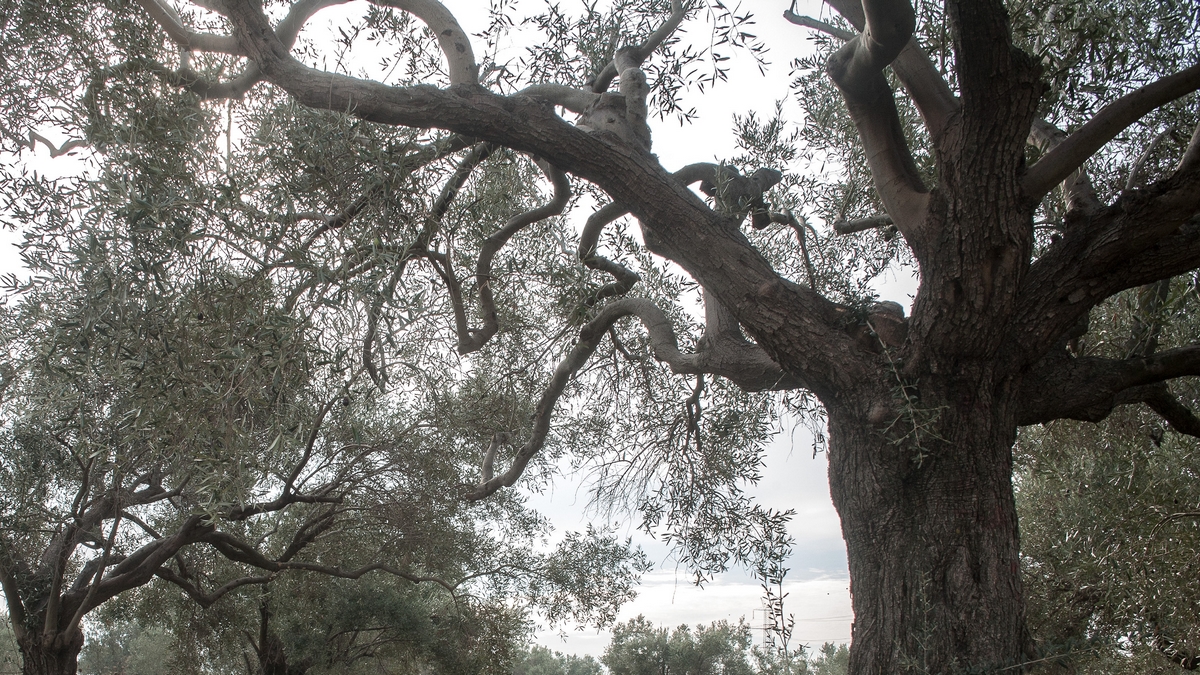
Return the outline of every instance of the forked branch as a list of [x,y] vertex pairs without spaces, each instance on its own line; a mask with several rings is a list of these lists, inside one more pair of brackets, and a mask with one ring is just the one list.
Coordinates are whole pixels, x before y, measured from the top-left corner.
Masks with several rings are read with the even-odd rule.
[[661,26],[650,35],[642,44],[623,48],[623,56],[628,62],[624,66],[615,59],[607,65],[595,78],[590,84],[590,90],[598,94],[607,91],[612,81],[624,67],[638,67],[678,28],[686,14],[686,6],[683,0],[671,0],[671,13]]
[[565,174],[547,163],[539,161],[539,165],[553,185],[553,198],[547,203],[512,217],[504,226],[483,241],[477,261],[475,277],[478,296],[478,309],[482,325],[478,328],[471,328],[468,321],[460,283],[454,275],[449,255],[429,254],[430,259],[440,263],[436,268],[448,286],[455,317],[459,354],[466,354],[479,350],[497,333],[499,325],[492,284],[493,280],[492,265],[494,257],[513,236],[530,225],[563,212],[571,195],[570,184]]
[[[939,145],[944,130],[960,108],[961,104],[935,65],[913,37],[908,42],[891,63],[893,71],[909,94],[921,115],[934,145]],[[827,0],[829,4],[860,32],[864,29],[866,20],[862,3],[855,0]],[[839,39],[852,40],[857,34],[808,17],[802,17],[789,10],[783,16],[793,23],[825,32]]]
[[1084,162],[1124,130],[1158,107],[1200,89],[1200,65],[1196,65],[1177,73],[1165,77],[1132,92],[1105,106],[1090,120],[1029,168],[1023,181],[1024,190],[1031,199],[1039,199],[1082,166]]
[[1154,401],[1165,409],[1169,408],[1160,391],[1149,387],[1179,377],[1200,375],[1200,346],[1193,345],[1169,350],[1143,357],[1127,359],[1110,359],[1091,357],[1071,358],[1056,355],[1037,365],[1024,384],[1019,399],[1023,405],[1017,420],[1020,425],[1036,424],[1063,418],[1097,422],[1107,416],[1115,405]]
[[865,4],[863,31],[831,56],[826,66],[827,72],[842,92],[851,116],[859,133],[880,199],[900,230],[915,248],[919,242],[917,228],[927,207],[928,195],[912,157],[902,127],[892,91],[882,71],[892,63],[910,41],[915,25],[915,15],[909,0],[868,0]]

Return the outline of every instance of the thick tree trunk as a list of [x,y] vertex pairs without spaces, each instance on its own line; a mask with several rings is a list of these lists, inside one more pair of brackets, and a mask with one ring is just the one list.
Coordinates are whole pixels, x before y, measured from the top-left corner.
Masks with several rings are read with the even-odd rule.
[[295,663],[289,662],[288,656],[280,638],[272,633],[268,637],[259,654],[261,675],[304,675],[309,671],[307,662]]
[[78,657],[85,641],[82,632],[76,629],[70,636],[59,635],[44,641],[41,634],[30,631],[18,642],[23,661],[22,675],[76,675],[78,666]]
[[1011,480],[1011,451],[1016,429],[1010,403],[990,394],[996,389],[986,377],[960,377],[926,382],[920,391],[898,389],[889,406],[881,406],[880,400],[840,398],[844,404],[830,407],[830,485],[847,544],[855,620],[850,673],[859,674],[991,672],[1030,660],[1030,643],[1025,624],[1018,554],[1018,531]]

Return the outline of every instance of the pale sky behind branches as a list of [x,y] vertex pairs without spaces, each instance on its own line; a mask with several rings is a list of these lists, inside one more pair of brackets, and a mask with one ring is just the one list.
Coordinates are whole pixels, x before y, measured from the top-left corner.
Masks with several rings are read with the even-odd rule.
[[[818,647],[825,642],[846,642],[850,638],[851,611],[844,542],[829,494],[826,456],[814,453],[812,439],[803,426],[787,427],[769,444],[763,480],[748,490],[767,507],[796,511],[788,529],[796,541],[785,585],[787,613],[794,614],[796,622],[791,647]],[[684,93],[683,108],[696,108],[698,118],[683,126],[673,117],[652,120],[653,150],[669,171],[697,161],[721,161],[738,154],[733,133],[733,116],[755,111],[761,119],[770,119],[777,100],[784,99],[784,117],[793,124],[803,120],[789,87],[789,63],[810,52],[809,30],[787,23],[781,16],[788,3],[784,0],[746,0],[735,12],[753,12],[755,24],[749,29],[769,47],[765,76],[749,53],[735,51],[727,65],[729,79],[701,92],[695,90]],[[615,524],[618,532],[632,537],[659,567],[644,577],[638,597],[620,612],[620,621],[641,615],[665,627],[744,618],[753,625],[762,626],[762,587],[745,571],[737,570],[718,576],[702,588],[695,587],[687,570],[675,563],[667,547],[637,530],[638,514],[625,514]],[[584,529],[589,522],[608,523],[613,516],[599,516],[589,508],[584,476],[567,475],[542,494],[532,496],[530,505],[547,515],[559,532]],[[609,631],[563,629],[538,631],[536,641],[558,651],[599,656],[610,641]],[[21,159],[27,167],[49,175],[68,175],[86,169],[77,152],[51,160],[45,146],[39,145],[35,152],[23,151]],[[443,0],[470,35],[484,31],[488,19],[485,0]],[[907,272],[887,275],[876,287],[880,297],[910,307],[916,284]],[[20,233],[0,230],[0,273],[22,272],[15,246]],[[681,39],[708,42],[708,25],[692,21]],[[515,32],[499,58],[523,56],[520,31]],[[536,12],[543,6],[541,0],[522,0],[517,6],[518,15]],[[803,0],[797,11],[822,17],[822,7],[814,0]],[[41,130],[55,142],[65,141],[52,130]],[[361,11],[361,3],[351,3],[344,11]],[[475,39],[476,55],[482,55],[483,43]],[[561,4],[567,12],[575,9],[569,0]],[[324,12],[314,20],[327,19]],[[819,167],[795,168],[816,171]]]

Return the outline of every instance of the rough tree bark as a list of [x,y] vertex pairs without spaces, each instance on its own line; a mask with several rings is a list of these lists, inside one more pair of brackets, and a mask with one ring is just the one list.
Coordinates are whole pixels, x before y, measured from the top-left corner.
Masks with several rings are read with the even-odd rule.
[[46,639],[39,633],[27,632],[18,642],[22,658],[22,675],[75,675],[77,671],[77,662],[84,643],[84,635],[78,627],[69,634],[58,634]]
[[[1200,66],[1183,71],[1116,100],[1076,133],[1059,138],[1034,116],[1042,91],[1038,65],[1013,45],[1000,0],[946,1],[959,92],[953,93],[912,38],[915,17],[909,0],[829,0],[859,32],[834,32],[847,42],[827,66],[858,128],[882,204],[919,263],[921,282],[911,318],[881,306],[866,310],[841,305],[779,275],[739,230],[743,214],[709,207],[687,186],[715,170],[701,166],[671,174],[650,154],[641,63],[685,13],[681,4],[647,44],[620,51],[589,90],[546,84],[506,98],[481,88],[465,34],[435,0],[391,2],[438,27],[452,82],[448,88],[396,87],[309,69],[290,55],[296,27],[322,4],[301,2],[274,28],[254,0],[228,0],[222,6],[234,29],[230,37],[193,33],[153,0],[140,0],[177,45],[246,56],[251,72],[309,106],[347,112],[381,124],[443,129],[540,157],[558,170],[596,183],[615,200],[605,214],[628,212],[639,218],[648,249],[680,265],[703,286],[709,308],[709,330],[695,355],[680,354],[669,323],[642,304],[622,298],[598,310],[543,395],[530,435],[507,471],[493,476],[490,452],[476,500],[514,483],[545,438],[556,399],[618,318],[636,314],[651,334],[656,355],[680,372],[716,372],[756,389],[805,387],[821,398],[830,419],[830,480],[848,548],[855,616],[851,673],[929,673],[1018,671],[1034,656],[1025,625],[1018,559],[1018,533],[1011,482],[1012,448],[1018,426],[1060,418],[1101,419],[1113,406],[1163,396],[1147,387],[1181,375],[1200,374],[1197,346],[1119,361],[1075,358],[1065,343],[1090,308],[1115,293],[1200,266],[1200,177],[1195,140],[1175,174],[1106,205],[1087,197],[1082,162],[1139,117],[1200,87]],[[929,129],[938,168],[936,185],[924,186],[909,153],[884,69],[891,64]],[[1063,238],[1034,259],[1032,213],[1047,192],[1066,179],[1071,205]],[[626,294],[635,280],[596,254],[593,231],[580,257],[617,278],[614,295]],[[1026,168],[1026,143],[1033,136],[1047,148],[1038,163]],[[555,105],[582,115],[576,125],[555,114]],[[732,316],[753,342],[721,327]],[[217,86],[192,79],[181,84],[206,93]],[[622,94],[606,91],[616,78]]]

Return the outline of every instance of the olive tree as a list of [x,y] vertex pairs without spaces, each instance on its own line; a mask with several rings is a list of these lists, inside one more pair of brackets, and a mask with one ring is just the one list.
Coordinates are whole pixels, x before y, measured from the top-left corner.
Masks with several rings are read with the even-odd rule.
[[[1174,431],[1151,410],[1126,407],[1097,424],[1064,420],[1023,431],[1017,445],[1017,504],[1022,523],[1022,557],[1029,602],[1030,627],[1048,663],[1079,672],[1175,672],[1200,666],[1196,651],[1200,638],[1193,619],[1200,598],[1195,557],[1200,520],[1195,507],[1200,501],[1195,479],[1198,458],[1196,437]],[[1194,335],[1195,281],[1178,279],[1110,300],[1093,312],[1097,328],[1079,340],[1078,348],[1094,355],[1149,354],[1183,345]],[[1193,383],[1182,383],[1172,390],[1181,405],[1194,408],[1197,398]]]
[[[399,391],[380,392],[347,342],[356,308],[324,294],[311,301],[243,259],[261,253],[262,241],[191,227],[200,214],[176,211],[164,228],[154,222],[155,200],[169,194],[203,207],[199,190],[187,179],[212,171],[206,145],[193,154],[171,153],[172,134],[158,138],[174,173],[140,163],[144,156],[113,150],[93,175],[55,182],[30,174],[9,177],[10,218],[23,221],[29,278],[13,285],[0,320],[4,348],[0,477],[0,577],[25,673],[74,673],[86,619],[106,602],[156,583],[206,611],[223,602],[244,610],[243,622],[262,623],[255,645],[263,673],[286,658],[267,616],[288,604],[254,602],[264,587],[276,588],[288,574],[425,585],[459,618],[503,610],[509,641],[523,639],[527,614],[536,609],[552,622],[610,623],[644,565],[640,554],[602,528],[566,535],[555,548],[540,543],[550,529],[514,495],[481,503],[462,499],[479,472],[476,426],[521,413],[497,403],[494,379],[468,375],[448,384],[452,367],[424,356],[430,341],[419,304],[403,308],[414,329],[391,337],[392,357],[404,355],[423,364]],[[212,117],[185,103],[183,131],[198,137]],[[326,587],[331,607],[351,586]],[[392,630],[386,615],[367,634]],[[145,600],[174,607],[160,591]],[[140,172],[166,178],[158,183],[138,180]],[[508,195],[500,206],[520,205],[521,195]],[[141,108],[137,114],[152,124],[164,123]],[[94,198],[85,210],[78,208],[83,192]],[[459,631],[464,655],[470,631]],[[496,657],[494,645],[476,651]]]
[[[847,544],[855,618],[850,673],[1018,669],[1037,657],[1026,623],[1012,477],[1017,428],[1064,418],[1099,420],[1119,405],[1146,403],[1185,433],[1197,424],[1166,383],[1197,372],[1199,350],[1191,340],[1162,351],[1096,355],[1075,350],[1091,309],[1121,292],[1189,272],[1200,264],[1200,135],[1195,133],[1196,9],[1186,3],[1116,4],[1095,8],[1060,2],[831,0],[832,22],[788,12],[788,17],[824,35],[822,73],[801,62],[797,91],[810,111],[802,136],[843,172],[833,185],[790,179],[781,172],[797,150],[774,122],[743,121],[744,162],[690,164],[669,172],[652,152],[651,115],[679,113],[682,89],[719,78],[721,54],[698,52],[673,39],[684,21],[703,15],[718,20],[716,44],[760,50],[738,16],[717,3],[614,3],[610,12],[588,5],[576,20],[554,5],[530,21],[544,36],[523,60],[493,59],[517,8],[497,1],[487,30],[475,40],[437,0],[376,0],[325,42],[303,32],[335,0],[138,2],[21,9],[7,38],[60,54],[75,68],[51,70],[7,46],[5,121],[8,143],[37,144],[30,121],[60,127],[105,157],[127,157],[133,226],[181,233],[228,231],[255,243],[241,257],[259,265],[299,303],[352,302],[360,310],[345,332],[370,380],[382,391],[422,364],[397,355],[389,341],[432,301],[445,318],[429,336],[461,354],[468,371],[544,385],[508,388],[500,398],[516,414],[477,423],[479,471],[465,500],[497,500],[521,479],[542,476],[565,423],[576,448],[613,443],[599,486],[603,496],[623,492],[677,543],[685,561],[703,573],[740,558],[777,577],[783,517],[749,504],[736,479],[755,476],[774,400],[827,415],[830,486]],[[910,261],[920,280],[911,312],[864,297],[860,281],[887,264],[880,256]],[[548,192],[539,208],[486,219],[455,197],[465,185],[483,193]],[[220,144],[261,150],[256,162],[185,176],[170,162]],[[582,192],[600,200],[577,233],[546,229]],[[245,107],[226,106],[225,132],[203,132],[194,121],[240,95]],[[375,72],[346,61],[356,46],[387,44]],[[702,323],[684,311],[691,288],[704,304]],[[719,65],[708,80],[688,79],[705,57]],[[640,224],[640,240],[618,228],[627,213]],[[396,188],[416,175],[427,193]],[[651,355],[681,378],[649,365]]]

